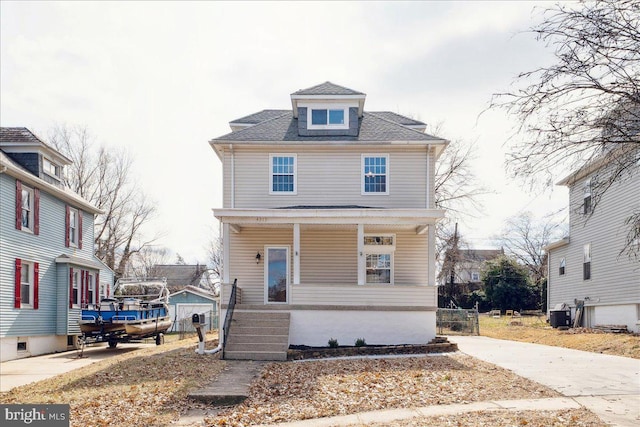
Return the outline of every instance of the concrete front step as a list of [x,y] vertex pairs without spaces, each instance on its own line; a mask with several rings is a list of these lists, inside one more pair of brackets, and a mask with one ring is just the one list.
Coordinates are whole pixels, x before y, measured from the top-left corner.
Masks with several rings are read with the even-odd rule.
[[276,343],[262,343],[258,344],[252,343],[229,343],[225,348],[225,352],[251,352],[255,351],[266,352],[286,352],[288,348],[288,344]]
[[288,345],[289,336],[287,334],[277,335],[248,335],[230,334],[227,341],[228,345],[233,344],[241,344],[250,343],[254,344],[269,343],[273,343],[284,344]]
[[230,329],[230,334],[235,335],[288,335],[289,331],[289,326],[270,327],[248,326],[241,326],[233,325]]
[[267,319],[263,320],[251,319],[233,319],[232,323],[232,327],[248,327],[252,326],[261,327],[289,327],[289,320],[281,319],[275,320]]
[[224,355],[225,359],[244,360],[264,360],[283,361],[287,361],[287,355],[286,351],[229,351],[225,350],[225,354]]
[[249,319],[261,321],[266,320],[284,320],[288,321],[290,318],[290,313],[286,312],[252,312],[234,311],[233,320],[244,319]]

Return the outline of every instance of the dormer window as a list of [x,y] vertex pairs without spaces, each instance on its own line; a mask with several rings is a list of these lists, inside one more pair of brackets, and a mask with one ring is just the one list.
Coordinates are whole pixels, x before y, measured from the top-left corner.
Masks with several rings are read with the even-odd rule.
[[60,177],[60,166],[57,165],[52,162],[48,159],[47,158],[43,158],[43,171],[48,175],[55,178],[59,179]]
[[349,129],[349,108],[345,106],[315,105],[307,107],[307,119],[308,129]]

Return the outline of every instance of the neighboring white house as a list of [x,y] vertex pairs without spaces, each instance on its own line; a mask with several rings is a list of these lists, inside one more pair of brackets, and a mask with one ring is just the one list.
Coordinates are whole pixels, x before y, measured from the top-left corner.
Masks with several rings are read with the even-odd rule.
[[559,303],[569,304],[575,317],[576,301],[584,301],[583,326],[592,327],[596,325],[626,325],[629,330],[638,332],[640,324],[640,262],[621,252],[625,245],[630,225],[624,222],[632,213],[640,210],[640,148],[634,147],[639,156],[635,169],[623,176],[608,189],[597,202],[597,206],[593,207],[592,190],[596,182],[605,182],[610,177],[616,157],[609,154],[563,179],[558,184],[568,186],[570,195],[570,235],[546,247],[549,257],[548,288],[548,306],[551,311]]
[[[290,322],[284,333],[286,345],[326,346],[329,339],[334,337],[341,344],[352,345],[357,338],[364,338],[368,344],[401,344],[426,343],[435,337],[437,300],[435,273],[435,222],[445,214],[434,203],[434,164],[448,141],[424,133],[426,124],[391,112],[364,111],[365,94],[328,82],[291,94],[292,110],[265,110],[230,122],[232,132],[209,142],[223,165],[223,208],[214,209],[214,215],[222,222],[224,254],[221,322],[225,317],[229,300],[230,284],[237,278],[239,293],[234,318],[255,324],[275,322],[274,312]],[[225,356],[241,358],[269,358],[268,350],[242,355],[239,347]],[[233,322],[229,332],[234,336]]]

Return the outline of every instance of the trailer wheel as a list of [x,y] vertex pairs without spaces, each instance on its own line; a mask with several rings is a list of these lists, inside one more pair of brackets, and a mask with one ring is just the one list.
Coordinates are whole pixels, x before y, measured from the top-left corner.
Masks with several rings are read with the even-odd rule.
[[110,340],[108,343],[109,348],[116,348],[116,345],[117,347],[118,342],[114,340]]
[[156,335],[156,345],[159,345],[157,346],[164,344],[164,334],[160,333],[161,334]]

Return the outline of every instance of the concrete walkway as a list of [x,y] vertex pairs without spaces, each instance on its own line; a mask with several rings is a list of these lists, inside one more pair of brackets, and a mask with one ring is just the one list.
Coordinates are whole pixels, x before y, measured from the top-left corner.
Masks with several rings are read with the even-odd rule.
[[461,352],[510,370],[518,375],[542,384],[568,397],[595,413],[605,422],[619,426],[640,426],[640,360],[536,344],[494,339],[476,336],[450,336],[449,341],[457,343]]

